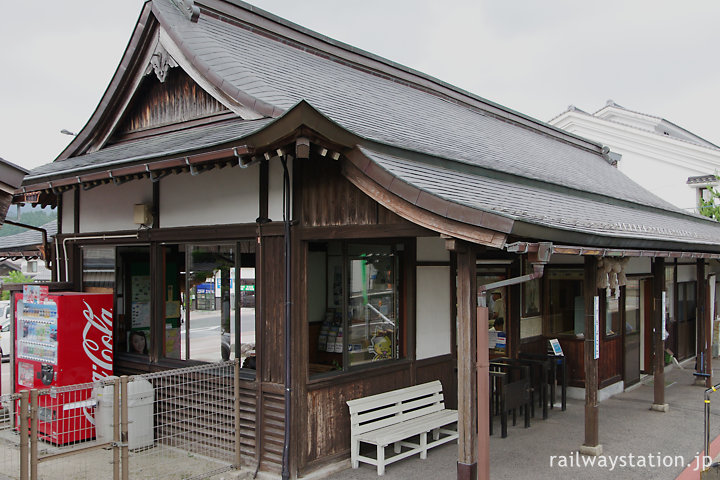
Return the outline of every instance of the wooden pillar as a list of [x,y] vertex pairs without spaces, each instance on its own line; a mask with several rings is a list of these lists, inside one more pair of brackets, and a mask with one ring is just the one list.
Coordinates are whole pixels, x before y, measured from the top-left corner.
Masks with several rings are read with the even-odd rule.
[[580,454],[597,456],[602,454],[602,447],[599,443],[598,362],[594,355],[595,345],[595,298],[597,294],[597,258],[592,256],[585,256],[584,281],[585,321],[584,361],[585,367],[585,442],[580,448]]
[[[712,321],[707,303],[708,299],[708,287],[706,277],[705,259],[698,259],[696,265],[697,291],[696,303],[697,307],[696,321],[697,339],[696,351],[697,353],[696,372],[704,374],[711,374],[711,370],[709,366],[711,357]],[[712,387],[711,376],[705,377],[704,375],[697,378],[708,388]]]
[[715,297],[714,293],[716,280],[716,276],[714,274],[710,274],[705,282],[706,285],[705,308],[706,315],[705,316],[707,321],[705,325],[705,337],[707,344],[705,358],[705,372],[709,373],[709,375],[706,379],[705,384],[706,388],[711,388],[713,385],[712,368],[712,354],[713,334],[715,310],[714,305]]
[[665,265],[664,258],[660,257],[656,257],[653,262],[653,333],[654,375],[654,399],[651,409],[655,411],[664,412],[668,412],[669,406],[665,403],[664,364],[664,354],[665,350],[663,336],[664,336],[663,323],[663,318],[665,314],[663,307],[663,294],[665,287]]
[[[478,463],[477,413],[478,398],[476,368],[477,290],[476,257],[477,251],[475,245],[450,238],[447,242],[447,248],[456,252],[457,262],[457,303],[458,409],[458,430],[459,434],[458,447],[457,480],[473,480],[477,479]],[[489,478],[489,465],[482,465],[481,471],[486,472],[480,478],[484,480]],[[489,438],[484,447],[483,458],[489,458]],[[484,384],[487,397],[488,380]],[[489,411],[480,414],[488,416]]]

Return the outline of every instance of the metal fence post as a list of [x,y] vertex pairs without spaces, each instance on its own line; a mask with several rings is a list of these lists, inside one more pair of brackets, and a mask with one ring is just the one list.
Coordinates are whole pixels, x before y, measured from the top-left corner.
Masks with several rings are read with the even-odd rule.
[[235,440],[235,465],[237,469],[240,469],[241,463],[241,434],[240,427],[241,429],[240,420],[240,378],[239,380],[240,366],[239,359],[235,359],[234,368],[234,418]]
[[37,480],[38,476],[37,472],[38,464],[38,389],[33,389],[30,393],[30,480]]
[[113,460],[113,480],[120,480],[120,450],[121,430],[120,407],[120,379],[116,377],[113,381]]
[[20,392],[20,401],[19,414],[20,420],[19,424],[20,436],[20,480],[29,480],[28,461],[28,431],[29,409],[29,390],[24,390]]
[[129,458],[128,443],[129,439],[128,434],[128,390],[127,386],[128,382],[128,377],[124,374],[121,378],[121,393],[120,397],[121,407],[121,436],[122,480],[129,480]]

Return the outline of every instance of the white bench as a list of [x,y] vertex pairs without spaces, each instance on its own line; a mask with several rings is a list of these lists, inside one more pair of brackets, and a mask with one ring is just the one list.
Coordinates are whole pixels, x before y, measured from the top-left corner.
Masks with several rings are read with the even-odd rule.
[[[378,475],[384,475],[385,465],[419,453],[421,459],[427,459],[427,449],[458,439],[458,431],[444,428],[458,421],[458,414],[456,410],[445,409],[441,384],[438,380],[424,384],[348,401],[351,423],[351,456],[352,468],[358,468],[360,461],[376,465]],[[376,444],[377,454],[375,459],[360,455],[360,443]],[[394,444],[395,456],[385,459],[385,447]],[[408,440],[419,435],[419,443],[413,443]],[[432,441],[428,442],[427,433],[433,431]]]

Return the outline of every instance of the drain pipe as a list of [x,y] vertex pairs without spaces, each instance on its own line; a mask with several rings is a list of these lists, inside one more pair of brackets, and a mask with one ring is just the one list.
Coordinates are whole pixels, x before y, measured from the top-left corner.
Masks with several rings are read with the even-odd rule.
[[484,285],[478,287],[478,293],[485,295],[487,291],[502,287],[524,283],[532,280],[542,278],[544,271],[544,266],[549,260],[552,253],[552,244],[548,242],[539,242],[537,249],[532,249],[530,244],[524,244],[523,248],[519,249],[517,244],[508,245],[508,251],[519,254],[528,254],[528,259],[533,267],[533,273],[496,282]]
[[[63,250],[65,270],[65,281],[69,283],[69,271],[67,249],[67,241],[86,240],[95,240],[100,239],[104,240],[115,239],[139,238],[139,234],[135,234],[107,235],[78,235],[71,237],[67,237],[63,239]],[[59,265],[57,265],[57,277],[60,277]]]
[[47,230],[42,228],[21,223],[6,219],[5,218],[4,223],[37,231],[42,232],[42,237],[43,259],[47,268],[50,268],[50,264],[48,260],[47,253],[47,247],[48,243],[47,236]]
[[290,419],[292,382],[290,357],[291,353],[291,252],[290,209],[291,199],[290,178],[287,163],[288,157],[286,153],[280,156],[283,168],[283,211],[284,233],[285,267],[285,346],[285,376],[284,439],[282,463],[282,480],[290,479],[289,462],[290,433]]

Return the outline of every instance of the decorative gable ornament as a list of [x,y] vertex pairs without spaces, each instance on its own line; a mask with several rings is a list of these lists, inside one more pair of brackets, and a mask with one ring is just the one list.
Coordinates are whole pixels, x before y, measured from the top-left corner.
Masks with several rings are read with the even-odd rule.
[[192,22],[197,22],[199,18],[200,14],[200,9],[194,4],[194,0],[171,0],[181,12]]
[[164,83],[169,69],[179,65],[159,42],[156,47],[155,51],[151,57],[150,62],[145,73],[146,75],[153,71],[161,83]]

